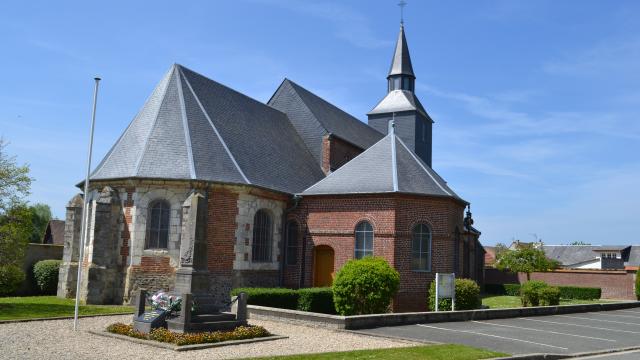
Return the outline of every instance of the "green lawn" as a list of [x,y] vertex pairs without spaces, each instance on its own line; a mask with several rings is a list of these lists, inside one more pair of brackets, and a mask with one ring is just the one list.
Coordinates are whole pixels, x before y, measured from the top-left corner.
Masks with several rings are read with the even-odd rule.
[[[507,308],[522,307],[521,302],[519,297],[515,296],[505,296],[487,296],[483,297],[482,302],[483,305],[489,306],[489,308]],[[590,304],[602,303],[611,302],[606,300],[567,300],[563,299],[560,301],[560,305]]]
[[[0,320],[7,320],[54,317],[74,316],[74,299],[63,299],[52,296],[34,296],[32,297],[0,297]],[[101,305],[81,305],[79,309],[79,315],[86,315],[111,314],[124,313],[133,313],[133,307],[125,306]]]
[[262,359],[333,359],[337,360],[342,359],[364,359],[369,360],[373,359],[432,360],[468,360],[485,359],[505,356],[509,355],[486,350],[473,348],[461,345],[445,344],[447,345],[433,345],[387,349],[367,350],[363,350],[344,352],[338,352],[314,354],[271,357],[258,358]]

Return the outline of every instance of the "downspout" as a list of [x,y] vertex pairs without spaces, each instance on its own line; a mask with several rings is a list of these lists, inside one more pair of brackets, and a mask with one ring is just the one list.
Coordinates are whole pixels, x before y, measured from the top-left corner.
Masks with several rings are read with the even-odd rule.
[[284,268],[287,254],[285,253],[286,249],[287,234],[287,226],[286,228],[288,214],[296,209],[302,196],[298,195],[293,195],[293,205],[291,208],[285,209],[282,216],[282,220],[280,248],[280,254],[283,254],[280,258],[279,271],[279,285],[281,288],[284,284]]

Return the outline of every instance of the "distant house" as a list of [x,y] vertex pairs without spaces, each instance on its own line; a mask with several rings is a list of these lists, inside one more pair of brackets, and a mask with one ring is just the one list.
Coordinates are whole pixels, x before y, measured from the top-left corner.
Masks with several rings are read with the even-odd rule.
[[42,243],[47,244],[64,245],[64,238],[65,220],[50,220],[45,231],[44,237]]
[[496,260],[496,248],[493,246],[483,246],[485,250],[484,261],[485,267],[494,267]]
[[637,269],[640,264],[640,246],[622,245],[623,246],[561,245],[544,245],[542,247],[548,257],[560,262],[561,268],[570,269],[587,269],[610,270],[620,270],[627,269],[632,270]]

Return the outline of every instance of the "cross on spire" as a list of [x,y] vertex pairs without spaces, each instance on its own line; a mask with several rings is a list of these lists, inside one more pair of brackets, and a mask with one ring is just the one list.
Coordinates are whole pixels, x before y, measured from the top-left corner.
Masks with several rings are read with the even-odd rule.
[[402,25],[403,23],[403,14],[404,8],[407,4],[407,2],[403,0],[400,0],[399,4],[398,2],[398,6],[400,7],[400,16],[401,14],[400,21]]

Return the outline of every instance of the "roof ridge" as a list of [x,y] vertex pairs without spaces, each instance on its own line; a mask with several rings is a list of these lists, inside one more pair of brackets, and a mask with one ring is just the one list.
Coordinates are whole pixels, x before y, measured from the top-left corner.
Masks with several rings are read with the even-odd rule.
[[435,179],[433,175],[427,170],[423,164],[417,157],[404,143],[399,137],[395,136],[396,138],[400,143],[409,153],[413,158],[427,174],[436,184],[440,189],[448,195],[451,196],[458,197],[454,195],[449,191],[443,187],[437,179]]
[[154,119],[144,140],[144,144],[141,151],[140,155],[136,161],[134,169],[134,174],[138,175],[142,161],[147,150],[149,145],[149,139],[157,122],[160,112],[164,103],[166,99],[167,92],[172,79],[176,75],[175,73],[177,68],[174,63],[170,71],[171,73],[163,90],[162,94],[160,98],[161,100],[158,106],[158,109],[154,117]]
[[390,137],[390,133],[381,139],[377,142],[369,147],[352,159],[336,170],[330,173],[325,177],[321,179],[306,189],[301,192],[302,193],[306,192],[310,190],[314,187],[338,173],[348,165],[353,162],[367,153],[379,143],[383,141],[387,138]]
[[181,69],[179,69],[180,73],[184,76],[187,86],[191,92],[199,107],[202,112],[208,121],[222,145],[225,150],[236,167],[240,174],[247,184],[251,184],[251,183],[237,162],[234,156],[228,147],[226,143],[215,126],[209,115],[204,107],[201,102],[198,96],[193,89],[188,78],[184,74]]
[[182,73],[178,67],[178,72],[177,81],[179,102],[180,104],[184,130],[185,140],[187,147],[187,152],[189,159],[189,164],[190,174],[192,179],[196,179],[197,177],[195,169],[195,162],[193,154],[192,144],[189,125],[188,122],[186,110],[186,105],[184,101],[184,96],[182,86]]

